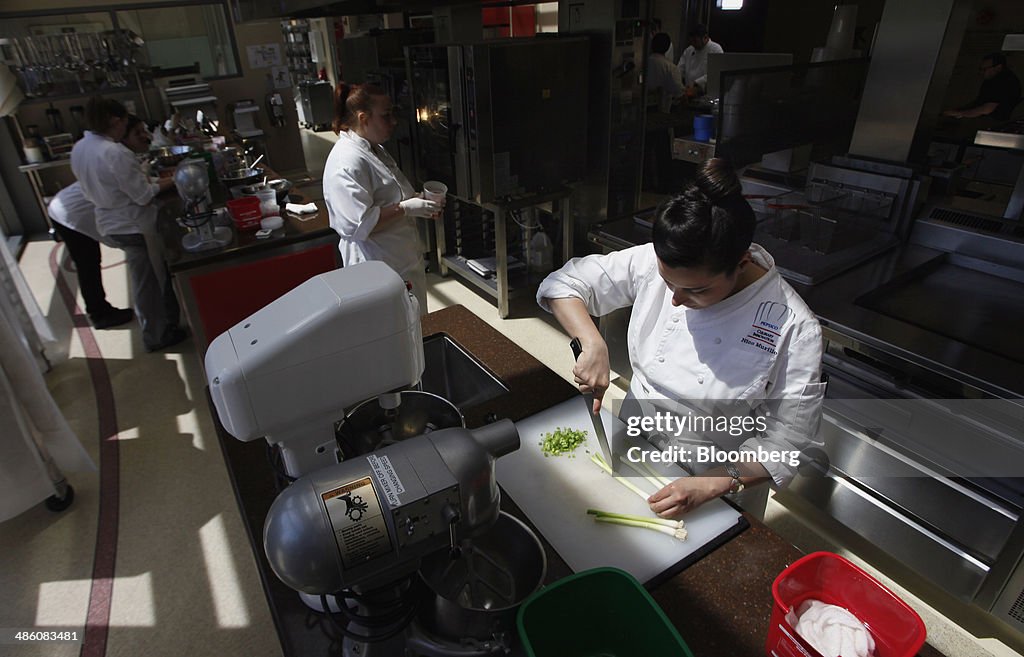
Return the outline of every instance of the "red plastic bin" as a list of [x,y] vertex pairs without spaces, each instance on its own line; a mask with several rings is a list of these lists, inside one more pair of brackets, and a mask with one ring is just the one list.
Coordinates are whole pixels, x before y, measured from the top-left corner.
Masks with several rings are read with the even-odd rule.
[[244,197],[228,200],[226,204],[229,212],[238,230],[240,231],[259,230],[262,214],[260,208],[260,198],[254,197]]
[[782,571],[773,583],[772,590],[774,601],[766,646],[766,654],[771,657],[821,657],[819,653],[800,637],[786,619],[787,612],[797,608],[805,600],[814,599],[846,608],[864,624],[875,640],[875,657],[914,657],[926,639],[926,629],[918,614],[897,596],[871,576],[841,556],[827,552],[815,552],[801,558]]

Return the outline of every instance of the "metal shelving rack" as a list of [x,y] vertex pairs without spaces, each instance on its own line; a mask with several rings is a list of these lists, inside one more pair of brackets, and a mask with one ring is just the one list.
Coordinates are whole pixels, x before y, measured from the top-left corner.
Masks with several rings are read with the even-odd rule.
[[[499,316],[503,319],[508,317],[510,299],[534,291],[544,275],[528,271],[509,272],[508,233],[508,219],[511,214],[526,208],[537,207],[548,210],[550,215],[560,217],[561,231],[561,263],[571,258],[573,234],[573,221],[570,206],[571,189],[564,188],[557,191],[492,202],[480,203],[450,195],[444,219],[435,223],[437,258],[441,275],[446,276],[451,272],[496,299]],[[468,264],[468,259],[485,256],[495,256],[496,263],[493,275],[481,275]],[[469,224],[481,230],[471,245],[462,232],[469,228]],[[454,229],[454,244],[449,247],[449,237],[445,229]]]

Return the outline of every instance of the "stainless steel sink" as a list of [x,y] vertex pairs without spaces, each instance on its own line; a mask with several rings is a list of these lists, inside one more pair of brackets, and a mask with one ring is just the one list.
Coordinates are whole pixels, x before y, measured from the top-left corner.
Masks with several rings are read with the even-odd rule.
[[467,408],[509,392],[508,388],[494,375],[458,344],[447,335],[442,333],[429,336],[424,339],[425,368],[422,378],[422,390],[444,397],[462,411]]

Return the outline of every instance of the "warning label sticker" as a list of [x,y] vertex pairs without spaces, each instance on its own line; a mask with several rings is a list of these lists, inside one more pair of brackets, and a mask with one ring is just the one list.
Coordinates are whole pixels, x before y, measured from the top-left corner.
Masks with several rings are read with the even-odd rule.
[[333,528],[344,566],[349,567],[355,566],[385,554],[391,550],[391,543],[379,501],[371,479],[367,476],[321,494]]
[[367,460],[378,480],[382,493],[392,507],[396,507],[400,505],[399,495],[405,492],[405,488],[401,481],[388,456],[377,456],[372,454],[367,456]]

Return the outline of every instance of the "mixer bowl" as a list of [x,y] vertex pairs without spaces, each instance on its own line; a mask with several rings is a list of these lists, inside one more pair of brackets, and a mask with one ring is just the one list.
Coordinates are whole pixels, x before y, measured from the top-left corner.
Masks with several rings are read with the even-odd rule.
[[188,159],[179,163],[174,174],[174,180],[180,195],[188,199],[195,199],[204,197],[209,187],[209,179],[206,162],[201,159]]
[[461,555],[453,559],[448,550],[437,552],[423,559],[419,575],[435,595],[433,601],[424,605],[422,621],[431,632],[442,637],[469,637],[484,641],[505,633],[515,633],[516,614],[521,603],[542,586],[546,573],[546,559],[543,547],[536,535],[523,522],[503,511],[492,528],[478,537],[461,541]]

